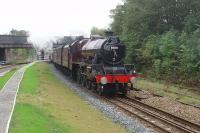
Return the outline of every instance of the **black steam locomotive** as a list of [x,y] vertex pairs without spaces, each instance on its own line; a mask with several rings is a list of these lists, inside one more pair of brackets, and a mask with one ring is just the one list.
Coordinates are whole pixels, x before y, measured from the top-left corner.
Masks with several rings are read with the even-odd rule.
[[113,36],[112,32],[107,32],[108,36],[104,37],[98,36],[91,36],[89,39],[85,38],[80,38],[73,43],[64,45],[58,48],[54,49],[53,56],[53,61],[56,66],[60,67],[71,75],[74,80],[81,84],[89,89],[93,89],[97,91],[101,95],[105,93],[114,94],[117,92],[119,92],[126,95],[128,88],[128,83],[133,84],[135,83],[137,77],[138,77],[134,70],[134,66],[129,64],[124,64],[123,60],[125,56],[126,50],[125,45],[122,44],[118,37]]

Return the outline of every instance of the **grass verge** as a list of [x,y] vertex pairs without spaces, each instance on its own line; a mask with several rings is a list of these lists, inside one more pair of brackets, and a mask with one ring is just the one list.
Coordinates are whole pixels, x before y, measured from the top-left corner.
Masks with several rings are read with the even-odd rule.
[[116,133],[127,132],[124,128],[117,124],[113,123],[110,119],[106,118],[103,114],[90,105],[67,88],[66,85],[61,82],[55,77],[46,63],[41,63],[41,62],[34,65],[27,70],[20,86],[19,95],[18,93],[17,102],[11,122],[9,133],[14,133],[47,133],[51,132],[68,133],[105,133],[118,132]]
[[38,90],[39,86],[39,79],[38,77],[39,75],[37,71],[39,71],[36,65],[35,64],[29,69],[27,69],[24,75],[23,80],[20,85],[20,92],[23,93],[36,94]]
[[0,77],[0,90],[3,88],[6,83],[12,76],[17,70],[18,69],[12,69],[12,70],[5,74],[4,76]]
[[133,86],[139,89],[146,90],[152,92],[161,96],[169,97],[170,99],[174,100],[188,104],[196,105],[200,106],[200,93],[199,91],[192,88],[180,86],[167,83],[163,83],[156,81],[151,81],[143,79],[139,79],[137,83]]

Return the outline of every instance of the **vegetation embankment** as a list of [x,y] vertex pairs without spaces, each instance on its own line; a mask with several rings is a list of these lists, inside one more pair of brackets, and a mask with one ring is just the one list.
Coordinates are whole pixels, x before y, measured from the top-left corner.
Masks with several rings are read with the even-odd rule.
[[94,132],[98,133],[107,132],[125,132],[125,129],[119,125],[112,123],[112,121],[105,117],[98,111],[74,93],[67,88],[65,84],[64,84],[55,77],[49,68],[47,63],[43,63],[39,62],[29,68],[28,68],[21,83],[13,116],[11,121],[10,130],[11,133],[34,133],[59,132],[68,133],[66,132],[75,133],[79,132],[84,133]]
[[113,20],[111,27],[114,32],[115,33],[120,36],[121,40],[127,45],[128,53],[126,60],[127,62],[136,64],[139,71],[140,71],[150,78],[154,78],[180,84],[185,84],[194,87],[200,87],[200,60],[199,62],[200,54],[200,9],[200,0],[170,0],[125,0],[123,5],[118,5],[115,9],[111,11],[111,16]]
[[156,81],[141,79],[133,86],[135,87],[142,90],[146,90],[158,95],[170,98],[170,99],[178,101],[184,103],[199,106],[200,108],[200,96],[199,98],[200,93],[198,89],[199,88],[186,87],[181,85],[177,85],[171,84],[161,81],[156,80]]
[[17,70],[18,69],[12,69],[12,70],[5,74],[4,76],[0,77],[0,91],[2,89],[7,82]]

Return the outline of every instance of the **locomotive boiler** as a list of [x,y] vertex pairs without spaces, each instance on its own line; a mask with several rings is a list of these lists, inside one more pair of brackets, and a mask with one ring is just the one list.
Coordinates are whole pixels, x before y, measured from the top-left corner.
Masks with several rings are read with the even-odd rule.
[[133,65],[129,64],[124,64],[123,60],[125,56],[126,52],[126,48],[124,44],[120,40],[120,39],[109,32],[109,36],[104,37],[98,36],[92,36],[89,38],[80,38],[71,44],[64,45],[61,47],[54,50],[53,55],[53,61],[56,65],[69,72],[72,78],[82,85],[87,87],[88,89],[92,89],[98,92],[100,95],[105,94],[114,94],[117,92],[121,93],[125,95],[129,89],[128,84],[134,84],[138,76],[135,72]]
[[82,48],[82,55],[89,60],[92,60],[92,64],[98,64],[115,65],[122,63],[122,61],[125,56],[125,45],[123,45],[117,37],[111,36],[113,37],[106,38],[108,39],[102,38],[96,38],[92,37]]

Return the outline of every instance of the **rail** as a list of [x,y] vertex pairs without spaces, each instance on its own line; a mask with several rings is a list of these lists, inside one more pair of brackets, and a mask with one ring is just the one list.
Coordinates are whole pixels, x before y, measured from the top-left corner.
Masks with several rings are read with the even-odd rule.
[[[135,115],[149,123],[159,129],[165,132],[177,132],[196,133],[200,133],[200,125],[193,123],[182,118],[176,116],[169,113],[156,108],[148,105],[130,97],[122,98],[117,97],[118,98],[111,99],[107,98],[103,98],[108,101],[129,113]],[[160,124],[161,123],[163,124]]]

